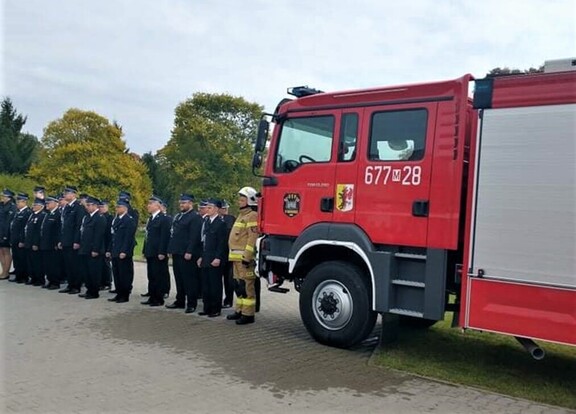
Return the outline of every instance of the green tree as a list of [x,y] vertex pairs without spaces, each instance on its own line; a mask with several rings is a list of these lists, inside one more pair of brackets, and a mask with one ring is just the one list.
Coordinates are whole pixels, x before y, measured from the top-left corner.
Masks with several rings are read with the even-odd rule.
[[169,176],[163,167],[159,164],[157,155],[150,152],[143,154],[142,161],[147,167],[149,177],[152,183],[152,190],[153,194],[159,196],[166,202],[171,205],[175,204],[176,199],[174,194],[171,192],[170,187]]
[[18,114],[9,98],[4,98],[0,106],[0,172],[11,174],[25,174],[38,156],[39,143],[37,138],[33,134],[22,133],[22,129],[26,122],[27,118],[22,114]]
[[515,68],[512,69],[508,67],[497,67],[489,71],[486,76],[492,77],[509,75],[524,74],[538,73],[544,71],[544,67],[543,65],[538,68],[531,67],[528,69],[522,70]]
[[193,97],[179,104],[175,111],[175,119],[171,137],[165,147],[159,151],[157,159],[160,169],[168,175],[170,191],[175,195],[189,190],[199,197],[213,196],[232,200],[239,188],[248,185],[258,186],[259,180],[251,174],[252,143],[255,137],[263,107],[255,103],[248,102],[244,98],[221,94],[195,93]]
[[123,140],[121,127],[94,112],[70,109],[61,118],[51,122],[45,129],[42,141],[42,156],[39,162],[32,166],[29,175],[39,183],[44,184],[50,192],[59,192],[66,184],[76,184],[79,190],[94,196],[108,199],[112,201],[116,200],[119,189],[129,190],[133,196],[132,205],[143,213],[146,202],[151,192],[151,184],[146,167],[137,155],[129,153]]

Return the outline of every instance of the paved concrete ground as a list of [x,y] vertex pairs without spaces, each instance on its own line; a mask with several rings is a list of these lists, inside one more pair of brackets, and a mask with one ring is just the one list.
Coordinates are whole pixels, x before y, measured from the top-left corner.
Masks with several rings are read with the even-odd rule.
[[[246,414],[278,412],[325,413],[560,413],[564,410],[466,388],[437,383],[367,365],[376,341],[371,341],[349,352],[319,345],[309,338],[298,317],[296,294],[281,295],[264,292],[262,310],[255,325],[240,327],[222,318],[213,319],[162,308],[151,308],[140,305],[136,294],[128,305],[106,302],[107,292],[99,300],[87,300],[34,287],[0,281],[0,297],[2,309],[2,384],[0,409],[4,412],[40,413],[158,412],[162,413],[225,412]],[[135,292],[140,294],[145,288],[144,265],[137,264]]]

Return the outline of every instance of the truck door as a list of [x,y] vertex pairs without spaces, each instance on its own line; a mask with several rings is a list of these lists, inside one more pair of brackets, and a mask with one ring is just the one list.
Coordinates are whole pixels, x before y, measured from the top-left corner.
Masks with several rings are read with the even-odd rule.
[[436,125],[437,102],[424,102],[401,105],[390,105],[365,108],[362,120],[362,138],[358,149],[359,165],[356,195],[356,223],[368,233],[373,242],[384,244],[426,247],[428,215],[430,204],[430,180],[432,165],[434,137]]
[[265,231],[270,234],[280,234],[290,236],[297,236],[307,227],[315,223],[332,220],[334,205],[334,182],[335,166],[338,117],[338,111],[312,111],[291,114],[279,124],[275,146],[269,156],[273,157],[272,169],[269,173],[276,183],[267,189],[264,201],[269,215],[275,216],[265,221]]

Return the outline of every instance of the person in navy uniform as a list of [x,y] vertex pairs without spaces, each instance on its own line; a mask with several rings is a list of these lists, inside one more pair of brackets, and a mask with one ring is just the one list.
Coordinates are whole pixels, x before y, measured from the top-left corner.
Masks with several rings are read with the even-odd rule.
[[[111,232],[113,217],[109,212],[109,204],[108,200],[101,199],[98,205],[98,211],[100,215],[104,217],[106,221],[105,245],[107,249],[111,242]],[[102,276],[102,285],[100,290],[110,290],[112,283],[112,271],[111,258],[105,257],[104,262]]]
[[[164,299],[167,299],[169,297],[171,286],[171,278],[169,270],[168,260],[165,265],[162,270],[163,270],[163,274],[161,278],[163,285]],[[163,200],[161,204],[161,210],[163,214],[164,214],[171,227],[172,220],[172,216],[168,214],[168,207],[166,201]]]
[[98,213],[98,207],[99,200],[91,196],[87,196],[85,202],[86,213],[81,224],[80,239],[80,247],[78,252],[82,265],[87,290],[85,294],[78,295],[87,299],[95,299],[99,297],[99,292],[101,284],[102,268],[104,264],[105,250],[106,219]]
[[46,196],[45,187],[43,186],[35,186],[33,190],[33,195],[35,199],[38,199],[45,200]]
[[[137,226],[139,222],[139,212],[131,206],[131,193],[125,190],[121,190],[119,193],[119,200],[124,200],[128,205],[128,213],[135,221]],[[135,232],[136,234],[136,230],[135,228]]]
[[73,186],[67,186],[64,190],[64,198],[68,204],[63,209],[61,215],[61,222],[62,226],[61,237],[61,241],[59,247],[62,251],[66,277],[69,285],[64,289],[60,290],[61,293],[76,294],[80,293],[80,289],[82,284],[81,273],[82,272],[80,260],[78,256],[78,252],[80,247],[80,229],[86,212],[77,198],[77,188]]
[[171,254],[173,261],[173,268],[176,287],[176,298],[174,303],[165,307],[170,309],[185,308],[185,313],[191,313],[196,310],[199,293],[200,272],[195,264],[201,253],[200,234],[202,225],[202,221],[200,217],[193,209],[194,195],[183,193],[179,199],[180,212],[172,219],[171,234],[168,246],[168,253]]
[[32,209],[32,213],[29,217],[25,229],[25,247],[27,250],[27,254],[29,274],[29,280],[26,281],[26,284],[30,284],[34,286],[43,286],[45,282],[42,260],[42,254],[40,250],[41,234],[41,227],[46,213],[44,211],[44,200],[37,198],[33,201]]
[[120,303],[124,303],[128,302],[132,289],[134,274],[133,252],[135,245],[134,235],[137,224],[133,217],[128,214],[129,203],[125,200],[121,199],[116,202],[116,216],[113,221],[112,228],[112,236],[111,243],[107,254],[112,260],[112,265],[115,287],[116,296],[107,300],[113,302]]
[[[66,268],[65,269],[64,257],[62,247],[59,241],[57,253],[60,272],[60,284],[67,283]],[[61,222],[60,231],[60,240],[61,242],[62,230],[62,217],[63,211],[67,203],[63,193],[58,194],[58,211],[60,214],[60,224]]]
[[[224,299],[222,307],[225,308],[232,308],[234,293],[233,264],[226,258],[225,262],[221,265],[223,281],[224,289]],[[229,204],[226,200],[222,200],[222,206],[219,210],[220,217],[225,222],[228,234],[227,235],[227,249],[228,247],[228,239],[231,231],[236,220],[235,216],[229,214]]]
[[148,200],[147,210],[150,215],[146,227],[146,234],[143,249],[142,251],[147,263],[148,291],[149,295],[148,299],[141,304],[152,306],[160,306],[164,304],[164,296],[166,288],[166,283],[163,279],[166,275],[166,271],[168,268],[168,257],[167,250],[170,237],[171,222],[162,211],[162,201],[158,196],[153,196]]
[[11,223],[17,211],[14,198],[15,193],[8,189],[4,189],[1,194],[0,211],[0,268],[1,266],[0,280],[9,280],[10,274],[10,269],[12,265],[12,256],[10,248],[10,229]]
[[44,199],[46,204],[45,213],[40,230],[40,249],[42,256],[43,269],[46,276],[47,282],[43,287],[51,290],[60,289],[61,266],[58,245],[60,241],[61,231],[60,211],[58,207],[58,196],[48,196]]
[[25,227],[32,212],[27,203],[29,198],[27,193],[17,193],[16,198],[16,206],[18,210],[14,216],[11,224],[10,233],[10,243],[12,248],[12,252],[15,270],[15,277],[14,281],[18,283],[25,283],[28,279],[29,274],[28,265],[27,252],[25,248]]
[[207,213],[204,219],[201,234],[201,238],[203,247],[202,256],[197,260],[197,264],[202,273],[203,303],[203,311],[198,314],[210,317],[215,317],[220,316],[222,304],[222,291],[223,287],[222,278],[222,265],[225,261],[228,255],[227,242],[227,237],[228,233],[225,222],[219,217],[219,208],[221,208],[221,202],[216,199],[209,199],[206,208]]

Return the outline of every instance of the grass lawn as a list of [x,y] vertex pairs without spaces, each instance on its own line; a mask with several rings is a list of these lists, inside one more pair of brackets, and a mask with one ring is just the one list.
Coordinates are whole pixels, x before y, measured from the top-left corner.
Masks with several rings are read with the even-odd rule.
[[450,321],[442,321],[428,329],[400,328],[398,340],[381,348],[375,356],[374,363],[381,366],[409,372],[427,377],[480,388],[511,396],[524,398],[544,403],[576,409],[576,347],[572,347],[540,342],[538,343],[546,352],[545,358],[540,361],[533,360],[514,338],[485,332],[467,331],[450,327]]
[[136,238],[137,244],[134,249],[133,255],[134,259],[139,260],[144,260],[142,254],[142,250],[144,242],[145,232],[144,230],[140,229],[138,229],[136,233]]

